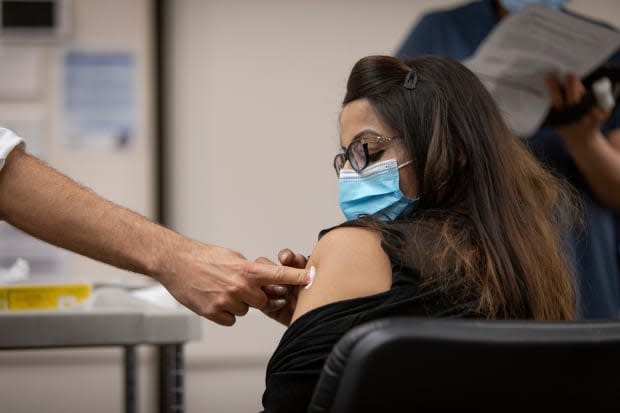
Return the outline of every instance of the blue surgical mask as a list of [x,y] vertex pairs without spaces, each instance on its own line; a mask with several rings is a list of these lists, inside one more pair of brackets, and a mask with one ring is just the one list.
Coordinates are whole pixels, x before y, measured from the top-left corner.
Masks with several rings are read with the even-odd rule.
[[407,161],[398,167],[396,159],[392,159],[376,163],[358,173],[351,169],[341,169],[339,177],[339,201],[341,209],[348,220],[355,219],[362,215],[376,215],[380,219],[394,220],[408,208],[413,208],[417,201],[406,197],[401,191],[399,185],[399,169],[413,162]]
[[510,13],[514,13],[517,12],[529,4],[540,4],[546,6],[550,8],[558,9],[562,7],[566,0],[499,0],[504,9]]

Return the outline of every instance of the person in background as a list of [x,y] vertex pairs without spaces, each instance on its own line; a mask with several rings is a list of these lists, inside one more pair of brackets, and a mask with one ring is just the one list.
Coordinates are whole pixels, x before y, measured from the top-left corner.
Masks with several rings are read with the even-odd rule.
[[[304,285],[309,281],[305,270],[262,264],[248,261],[238,252],[188,239],[137,214],[102,198],[24,152],[22,139],[7,129],[0,128],[0,218],[31,235],[52,244],[120,268],[150,276],[162,283],[177,300],[198,314],[222,325],[233,325],[237,316],[246,315],[249,306],[268,311],[276,310],[285,303],[276,294],[285,288],[272,284],[293,285]],[[267,295],[271,291],[275,296]]]
[[[580,120],[567,126],[555,129],[544,127],[525,140],[531,151],[542,163],[556,174],[568,180],[580,194],[584,215],[584,228],[571,234],[568,251],[576,263],[578,280],[579,316],[586,319],[605,318],[616,318],[620,316],[620,238],[619,225],[614,215],[620,210],[620,104],[611,114],[597,107]],[[518,11],[528,3],[539,3],[559,10],[566,1],[560,0],[483,0],[470,3],[451,9],[431,12],[423,16],[413,28],[397,52],[397,57],[406,58],[429,54],[443,55],[459,60],[472,56],[480,44],[494,27],[507,15]],[[553,106],[558,109],[578,102],[585,92],[583,85],[573,74],[568,73],[561,80],[553,73],[546,79]],[[620,50],[610,57],[609,63],[620,63]]]
[[[263,404],[266,413],[306,411],[324,363],[336,342],[351,328],[376,319],[395,316],[456,317],[506,319],[566,320],[575,318],[574,284],[560,243],[576,213],[572,191],[539,164],[516,136],[511,135],[494,101],[477,77],[461,64],[447,57],[425,56],[405,62],[389,56],[367,56],[356,63],[350,74],[339,120],[341,153],[336,154],[333,165],[339,180],[339,201],[347,222],[323,232],[306,265],[315,276],[312,283],[299,291],[291,305],[269,314],[288,327],[268,364]],[[279,259],[295,266],[305,263],[304,257],[284,249]],[[264,257],[260,262],[270,264]]]

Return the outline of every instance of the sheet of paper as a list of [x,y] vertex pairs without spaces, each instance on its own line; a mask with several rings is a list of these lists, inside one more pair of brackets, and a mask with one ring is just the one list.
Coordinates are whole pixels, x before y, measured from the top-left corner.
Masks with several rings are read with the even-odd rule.
[[562,75],[568,71],[575,73],[579,77],[583,77],[606,61],[620,46],[620,33],[563,12],[536,4],[532,4],[515,14],[507,17],[491,32],[472,57],[463,63],[479,77],[496,100],[509,126],[518,136],[527,137],[533,134],[540,126],[550,106],[550,99],[545,84],[545,78],[550,72]]
[[65,274],[67,266],[67,253],[60,249],[30,236],[5,222],[0,221],[0,267],[7,268],[13,265],[18,258],[23,258],[28,262],[31,275],[43,275],[47,276],[54,275]]
[[136,83],[135,56],[128,52],[89,52],[71,51],[64,56],[64,130],[63,137],[67,146],[74,148],[115,149],[124,149],[130,146],[134,138],[136,125]]
[[43,60],[41,50],[34,47],[15,47],[1,46],[0,51],[0,97],[3,101],[10,100],[25,100],[34,99],[40,96],[41,92],[43,70],[42,69]]
[[27,152],[41,159],[47,159],[46,141],[50,134],[49,129],[46,125],[43,113],[44,112],[41,106],[37,104],[0,104],[0,126],[10,129],[25,140]]

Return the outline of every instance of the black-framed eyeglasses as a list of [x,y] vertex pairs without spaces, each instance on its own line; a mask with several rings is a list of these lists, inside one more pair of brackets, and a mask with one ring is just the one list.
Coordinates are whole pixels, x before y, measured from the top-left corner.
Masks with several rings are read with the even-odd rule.
[[365,135],[360,138],[352,141],[348,146],[345,151],[336,155],[333,162],[333,165],[337,175],[339,176],[342,169],[347,161],[349,161],[353,170],[359,173],[368,166],[370,157],[368,149],[368,143],[388,143],[395,139],[400,138],[397,136],[392,136],[390,137],[374,135]]

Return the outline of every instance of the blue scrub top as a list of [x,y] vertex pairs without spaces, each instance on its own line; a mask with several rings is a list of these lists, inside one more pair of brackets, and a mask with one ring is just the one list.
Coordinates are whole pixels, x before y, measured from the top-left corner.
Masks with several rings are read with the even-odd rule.
[[[577,266],[578,286],[578,305],[580,317],[588,319],[620,317],[620,235],[620,220],[615,223],[614,211],[601,205],[594,197],[560,137],[552,128],[544,127],[526,141],[535,156],[559,175],[568,179],[580,193],[583,199],[585,220],[585,231],[573,235],[569,253]],[[483,0],[463,5],[453,9],[437,11],[424,15],[414,27],[397,53],[399,58],[411,58],[425,54],[436,54],[448,56],[458,60],[463,60],[471,56],[500,19],[491,0]],[[602,128],[604,133],[620,127],[620,105],[617,105],[611,117]],[[609,63],[620,64],[620,50],[610,57]],[[585,17],[569,13],[575,16],[591,21]]]

